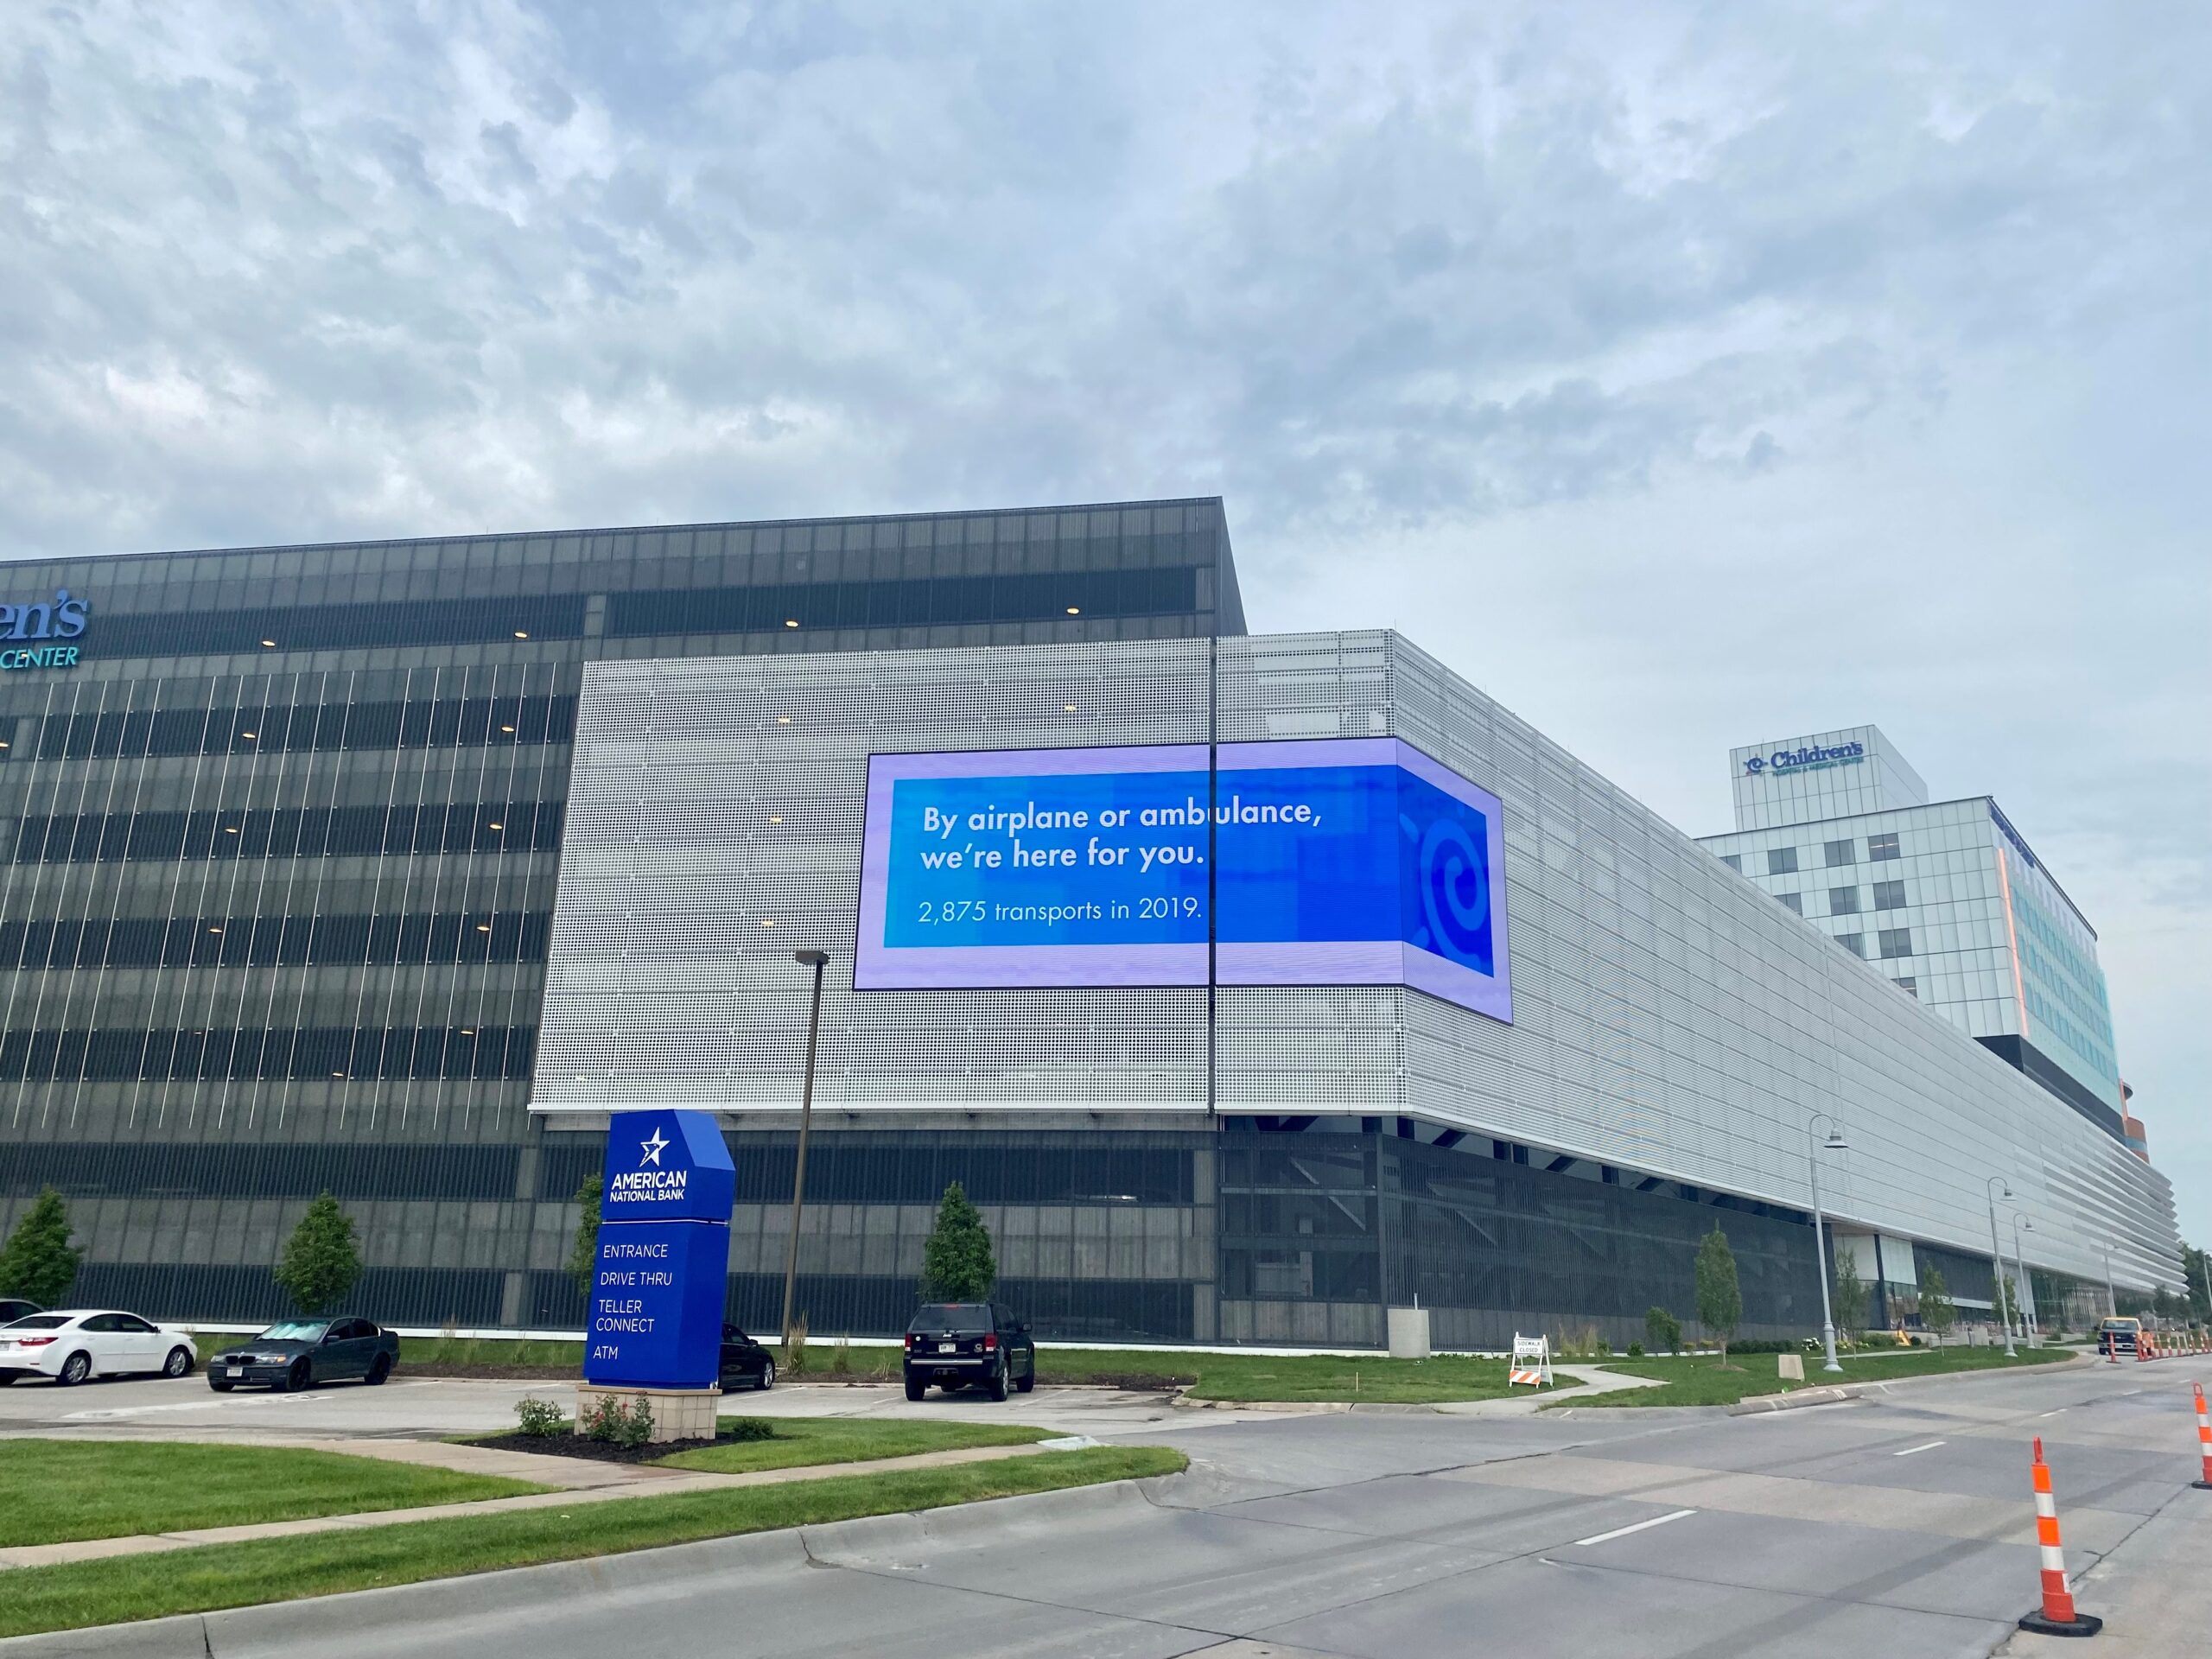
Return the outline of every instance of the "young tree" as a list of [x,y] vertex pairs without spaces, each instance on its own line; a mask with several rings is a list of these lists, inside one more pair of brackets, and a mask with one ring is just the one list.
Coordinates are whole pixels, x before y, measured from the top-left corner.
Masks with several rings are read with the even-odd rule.
[[580,1214],[565,1269],[588,1302],[596,1277],[597,1239],[601,1221],[603,1171],[595,1168],[585,1178],[574,1196]]
[[1647,1345],[1654,1356],[1662,1351],[1671,1354],[1680,1350],[1681,1324],[1664,1306],[1654,1305],[1648,1309],[1645,1318]]
[[1727,1343],[1742,1319],[1742,1298],[1737,1267],[1726,1236],[1716,1222],[1713,1230],[1702,1240],[1695,1262],[1696,1293],[1699,1317],[1708,1331],[1719,1337],[1721,1345],[1719,1366],[1727,1369]]
[[1834,1245],[1834,1273],[1832,1304],[1835,1323],[1847,1341],[1856,1342],[1864,1331],[1868,1313],[1871,1287],[1859,1272],[1855,1246],[1848,1240],[1835,1240]]
[[363,1273],[353,1220],[341,1210],[333,1194],[327,1190],[313,1200],[288,1241],[274,1276],[278,1285],[289,1294],[302,1313],[311,1317],[332,1309],[353,1287]]
[[75,1278],[85,1250],[70,1243],[68,1215],[59,1192],[50,1185],[41,1191],[0,1250],[0,1295],[19,1297],[49,1306],[61,1303]]
[[1958,1311],[1948,1294],[1948,1285],[1939,1268],[1930,1263],[1922,1267],[1919,1277],[1919,1311],[1923,1324],[1940,1339],[1948,1336],[1956,1321]]
[[988,1299],[997,1277],[990,1237],[979,1211],[957,1180],[945,1188],[931,1234],[925,1243],[920,1293],[925,1300],[945,1301],[977,1301]]

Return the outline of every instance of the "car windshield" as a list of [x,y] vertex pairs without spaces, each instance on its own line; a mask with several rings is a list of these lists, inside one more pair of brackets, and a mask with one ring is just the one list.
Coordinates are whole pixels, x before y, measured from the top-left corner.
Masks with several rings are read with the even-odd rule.
[[988,1332],[993,1325],[988,1306],[977,1304],[927,1306],[916,1313],[909,1329],[918,1335],[964,1334]]
[[69,1324],[72,1316],[59,1314],[34,1314],[17,1320],[5,1328],[14,1330],[48,1330],[60,1328]]
[[311,1321],[285,1321],[275,1325],[264,1331],[256,1340],[275,1341],[320,1342],[328,1327],[328,1322]]

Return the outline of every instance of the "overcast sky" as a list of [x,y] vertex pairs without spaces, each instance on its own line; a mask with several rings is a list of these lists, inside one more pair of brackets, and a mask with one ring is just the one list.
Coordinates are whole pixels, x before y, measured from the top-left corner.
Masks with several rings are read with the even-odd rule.
[[1307,5],[409,7],[20,3],[0,16],[0,551],[9,556],[1223,493],[1255,630],[1392,624],[1692,832],[1727,828],[1730,744],[1872,721],[1944,797],[1993,792],[2100,930],[2123,1066],[2191,1238],[2212,1243],[2212,682],[2206,447],[2212,430],[2212,10],[2190,4],[1768,7]]

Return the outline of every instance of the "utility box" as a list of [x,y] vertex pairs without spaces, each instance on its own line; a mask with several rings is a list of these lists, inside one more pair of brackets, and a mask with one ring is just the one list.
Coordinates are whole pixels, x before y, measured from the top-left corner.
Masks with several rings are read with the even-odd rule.
[[1803,1382],[1805,1378],[1802,1356],[1796,1353],[1784,1353],[1777,1356],[1778,1376],[1783,1380]]
[[1431,1357],[1430,1311],[1421,1307],[1391,1307],[1387,1310],[1387,1327],[1389,1355],[1394,1358],[1424,1359]]

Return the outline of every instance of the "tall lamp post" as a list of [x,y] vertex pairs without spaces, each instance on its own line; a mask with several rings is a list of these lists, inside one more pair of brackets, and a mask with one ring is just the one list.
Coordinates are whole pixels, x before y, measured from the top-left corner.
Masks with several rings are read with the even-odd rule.
[[[1824,1220],[1818,1178],[1818,1156],[1822,1150],[1842,1151],[1849,1147],[1836,1120],[1824,1114],[1816,1114],[1808,1122],[1808,1155],[1815,1231],[1816,1257],[1823,1309],[1824,1373],[1841,1373],[1835,1350],[1835,1330],[1833,1319]],[[1819,1126],[1825,1122],[1829,1128],[1825,1141],[1819,1139]]]
[[2103,1246],[2103,1255],[2107,1291],[2107,1318],[2117,1319],[2116,1295],[2113,1287],[2110,1255],[2110,1245]]
[[2023,1229],[2032,1231],[2032,1224],[2015,1210],[2012,1214],[2015,1244],[2015,1263],[2018,1267],[2024,1305],[2021,1310],[2022,1329],[2031,1349],[2041,1347],[2039,1324],[2035,1307],[2032,1282],[2025,1267],[2020,1236]]
[[2012,1196],[2008,1183],[2000,1176],[1991,1176],[1986,1183],[1992,1244],[1993,1278],[1997,1306],[2005,1331],[2006,1357],[2016,1357],[2012,1317],[2005,1284],[2005,1272],[1998,1230],[1995,1205],[2001,1187],[2001,1196],[2008,1201]]
[[822,950],[801,950],[794,953],[795,961],[813,970],[812,994],[804,1072],[801,1109],[783,1297],[781,1340],[788,1359],[792,1325],[795,1285],[810,1123],[810,1112],[824,969],[830,957]]

